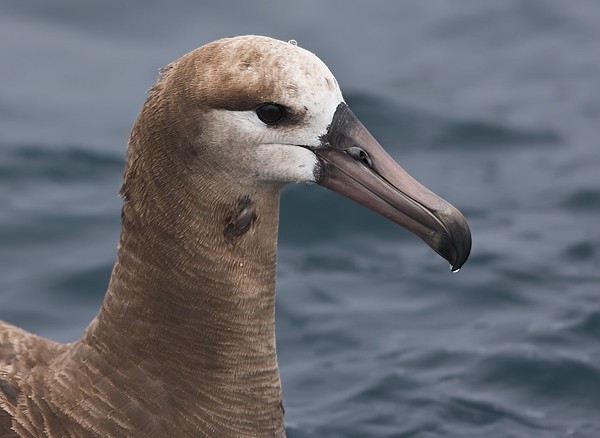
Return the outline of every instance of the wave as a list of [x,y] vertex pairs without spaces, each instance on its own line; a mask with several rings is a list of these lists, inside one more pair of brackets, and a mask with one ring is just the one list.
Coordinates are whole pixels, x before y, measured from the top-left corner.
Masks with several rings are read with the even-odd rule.
[[124,161],[123,157],[113,154],[95,152],[83,146],[47,146],[26,144],[28,145],[0,145],[2,152],[2,159],[0,163],[0,181],[20,181],[24,180],[31,181],[38,180],[49,181],[60,181],[76,179],[88,179],[105,178],[107,173],[123,173]]
[[476,150],[495,150],[507,148],[554,146],[564,141],[560,132],[547,128],[519,127],[503,121],[440,113],[434,110],[407,103],[398,103],[384,97],[362,92],[349,92],[347,100],[352,109],[372,133],[382,144],[404,150],[423,149],[432,151],[451,150],[456,152]]

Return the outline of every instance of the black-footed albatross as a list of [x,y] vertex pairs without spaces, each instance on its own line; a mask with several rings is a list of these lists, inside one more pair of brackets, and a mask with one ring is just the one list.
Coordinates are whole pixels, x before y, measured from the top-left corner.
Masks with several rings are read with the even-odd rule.
[[314,182],[351,198],[415,233],[457,270],[467,260],[471,245],[470,230],[459,211],[414,180],[383,150],[346,105],[334,76],[315,55],[293,44],[253,35],[218,40],[195,50],[167,66],[150,92],[130,135],[122,194],[122,225],[117,258],[102,307],[78,341],[64,345],[32,334],[0,321],[0,436],[30,437],[252,437],[285,436],[280,380],[276,357],[274,325],[276,248],[280,191],[287,182]]

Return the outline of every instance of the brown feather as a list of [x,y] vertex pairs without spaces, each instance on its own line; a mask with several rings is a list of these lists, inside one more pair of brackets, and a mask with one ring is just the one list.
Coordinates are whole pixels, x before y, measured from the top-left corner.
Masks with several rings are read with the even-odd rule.
[[[285,436],[274,332],[275,266],[280,184],[263,184],[228,168],[223,144],[211,144],[207,121],[214,108],[234,110],[251,109],[263,101],[301,92],[299,84],[288,84],[278,73],[288,48],[282,42],[256,37],[220,40],[190,53],[166,68],[151,91],[130,136],[123,188],[122,230],[117,258],[101,310],[78,341],[63,345],[34,335],[0,321],[0,435],[26,437],[107,437],[222,436]],[[258,70],[270,72],[261,77]]]

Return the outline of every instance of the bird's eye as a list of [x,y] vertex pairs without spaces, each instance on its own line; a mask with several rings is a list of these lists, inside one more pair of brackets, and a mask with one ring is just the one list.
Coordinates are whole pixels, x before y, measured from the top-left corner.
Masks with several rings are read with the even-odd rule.
[[256,109],[256,113],[259,119],[264,123],[268,125],[272,125],[282,120],[286,115],[286,111],[284,107],[280,105],[273,103],[266,103],[261,105]]

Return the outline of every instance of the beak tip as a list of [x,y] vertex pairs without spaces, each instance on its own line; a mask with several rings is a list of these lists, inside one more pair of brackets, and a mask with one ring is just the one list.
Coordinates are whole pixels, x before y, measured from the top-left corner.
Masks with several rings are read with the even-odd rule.
[[437,239],[433,242],[432,248],[450,263],[451,269],[454,273],[458,272],[467,260],[471,252],[472,239],[470,229],[464,217],[459,211],[452,207],[449,214],[440,215],[445,224],[445,233],[439,234]]
[[467,260],[465,259],[458,262],[455,261],[455,262],[450,265],[451,267],[451,272],[454,273],[458,273],[464,264],[464,262]]
[[451,269],[453,273],[458,272],[467,260],[470,254],[472,241],[471,238],[471,234],[468,226],[464,220],[464,224],[461,232],[457,239],[453,239],[454,252],[454,256],[452,261],[450,261],[451,265]]

